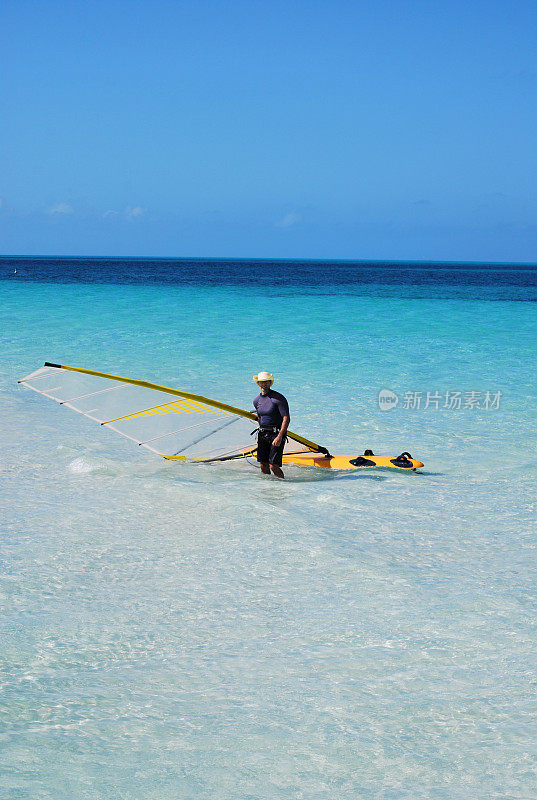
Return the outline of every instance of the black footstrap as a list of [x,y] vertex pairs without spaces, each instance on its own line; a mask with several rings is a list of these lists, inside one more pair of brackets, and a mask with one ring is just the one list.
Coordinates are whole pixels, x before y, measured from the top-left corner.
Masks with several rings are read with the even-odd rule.
[[413,468],[412,457],[409,452],[405,451],[395,458],[390,460],[393,465],[402,468]]
[[[355,466],[360,467],[372,466],[376,466],[375,462],[363,456],[359,456],[354,459],[350,459],[349,463]],[[373,453],[367,453],[372,454]]]

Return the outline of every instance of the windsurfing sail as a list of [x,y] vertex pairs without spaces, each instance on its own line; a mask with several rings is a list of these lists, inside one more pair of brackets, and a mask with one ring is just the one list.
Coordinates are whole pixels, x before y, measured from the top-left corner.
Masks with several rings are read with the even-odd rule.
[[[199,395],[156,384],[87,369],[45,362],[44,366],[17,382],[100,424],[167,459],[210,462],[244,458],[255,453],[257,444],[253,433],[257,426],[257,419],[254,413]],[[288,430],[287,453],[329,453],[324,447]]]

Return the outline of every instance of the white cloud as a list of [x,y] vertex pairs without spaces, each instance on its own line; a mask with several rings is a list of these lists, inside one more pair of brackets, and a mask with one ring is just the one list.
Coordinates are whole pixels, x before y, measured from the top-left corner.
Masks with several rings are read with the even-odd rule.
[[284,216],[281,220],[276,223],[277,227],[285,228],[289,228],[297,223],[301,220],[301,215],[295,212],[290,212]]
[[132,206],[128,206],[125,211],[126,216],[131,219],[139,217],[144,214],[144,210],[141,206],[137,206],[133,207]]
[[56,215],[69,214],[73,213],[73,209],[71,205],[65,202],[61,202],[48,209],[48,213],[52,215]]
[[105,218],[116,216],[118,215],[118,212],[114,210],[107,210],[103,215],[104,219]]

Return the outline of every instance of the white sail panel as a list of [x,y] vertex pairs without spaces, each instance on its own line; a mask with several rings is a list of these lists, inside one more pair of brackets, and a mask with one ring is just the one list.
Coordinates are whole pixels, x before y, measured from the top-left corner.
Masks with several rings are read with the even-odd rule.
[[[258,425],[253,413],[193,394],[145,382],[62,365],[46,365],[18,381],[22,385],[59,403],[76,412],[81,414],[150,450],[166,458],[210,461],[242,457],[255,451],[256,440],[252,433]],[[290,440],[285,450],[295,452],[308,452],[319,449],[318,445],[289,432]]]

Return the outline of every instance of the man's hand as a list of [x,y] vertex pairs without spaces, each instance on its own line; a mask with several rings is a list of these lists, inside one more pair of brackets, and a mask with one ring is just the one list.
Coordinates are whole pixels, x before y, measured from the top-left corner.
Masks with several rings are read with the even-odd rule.
[[282,441],[282,438],[279,434],[272,442],[272,446],[277,447],[278,447],[281,445]]

